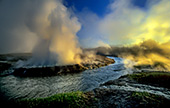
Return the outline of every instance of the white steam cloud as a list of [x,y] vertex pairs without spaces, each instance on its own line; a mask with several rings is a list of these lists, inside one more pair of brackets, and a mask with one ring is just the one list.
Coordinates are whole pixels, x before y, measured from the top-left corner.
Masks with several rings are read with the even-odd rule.
[[0,19],[1,27],[0,25],[1,39],[0,41],[1,45],[0,49],[1,53],[5,52],[6,53],[10,52],[14,50],[19,52],[28,51],[26,52],[33,51],[33,58],[29,62],[33,63],[37,65],[54,64],[67,64],[80,63],[81,61],[79,54],[81,54],[81,49],[79,48],[79,44],[77,40],[76,33],[80,30],[81,26],[76,17],[74,17],[68,9],[63,5],[61,0],[17,0],[13,1],[9,0],[2,0],[0,3],[0,15],[1,21]]

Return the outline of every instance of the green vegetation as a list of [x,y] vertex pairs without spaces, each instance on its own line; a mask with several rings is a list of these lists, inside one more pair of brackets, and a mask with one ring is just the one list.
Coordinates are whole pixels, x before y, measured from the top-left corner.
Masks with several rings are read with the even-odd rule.
[[144,64],[140,65],[136,65],[133,67],[140,69],[147,68],[151,68],[153,67],[149,64]]
[[161,98],[161,96],[156,96],[158,95],[151,94],[147,92],[133,92],[132,95],[133,98],[137,98],[141,100],[142,101],[149,102],[145,100],[147,100],[156,101],[154,102],[161,101],[156,99],[157,98]]
[[134,67],[139,69],[143,69],[144,68],[149,69],[160,68],[161,69],[168,70],[167,65],[163,62],[155,61],[157,62],[155,62],[152,64],[145,64],[135,65]]
[[142,107],[155,108],[164,108],[170,105],[169,100],[165,98],[162,96],[160,96],[153,94],[145,92],[132,92],[131,97],[132,100],[135,100],[136,103],[138,103],[138,107]]
[[166,64],[162,62],[155,62],[153,65],[153,67],[163,67],[161,68],[166,69]]
[[20,100],[16,102],[17,106],[17,107],[22,108],[81,108],[85,107],[87,108],[89,104],[87,101],[88,101],[88,97],[82,92],[70,92],[72,93],[67,93],[57,94],[53,96],[45,98],[30,99],[24,100]]
[[144,72],[142,73],[137,73],[129,75],[128,76],[129,78],[137,81],[140,83],[149,84],[153,85],[158,86],[169,88],[170,88],[170,84],[169,86],[170,82],[170,73],[166,72]]

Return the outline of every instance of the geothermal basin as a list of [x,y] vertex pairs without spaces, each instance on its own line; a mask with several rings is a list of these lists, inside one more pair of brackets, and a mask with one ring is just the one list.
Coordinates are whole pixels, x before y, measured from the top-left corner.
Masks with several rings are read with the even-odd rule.
[[[0,77],[0,87],[1,96],[2,98],[11,99],[19,99],[28,98],[47,97],[53,95],[57,93],[61,93],[75,91],[89,91],[94,89],[98,87],[102,84],[110,80],[112,80],[117,79],[123,75],[125,75],[132,72],[130,67],[126,67],[124,64],[124,60],[122,58],[114,57],[107,57],[115,60],[115,63],[104,67],[94,69],[86,70],[82,72],[77,73],[63,74],[54,76],[38,77],[19,77],[12,74]],[[11,73],[15,71],[13,70],[8,70],[12,72]]]

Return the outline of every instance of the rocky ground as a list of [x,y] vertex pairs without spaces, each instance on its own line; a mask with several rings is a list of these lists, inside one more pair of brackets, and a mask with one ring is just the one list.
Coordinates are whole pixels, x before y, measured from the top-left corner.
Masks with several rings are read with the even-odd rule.
[[88,61],[83,62],[80,64],[64,65],[63,67],[62,65],[58,66],[50,66],[30,67],[26,67],[15,69],[14,74],[14,75],[28,77],[34,77],[51,76],[55,75],[64,74],[75,73],[84,71],[88,69],[93,69],[98,68],[109,65],[109,64],[113,64],[115,61],[112,59],[110,59],[104,56],[96,55],[95,58],[90,59],[90,57]]
[[20,53],[22,54],[18,53],[16,54],[0,54],[0,76],[5,76],[11,74],[11,69],[12,71],[15,67],[16,61],[17,63],[20,59],[21,60],[25,61],[31,58],[31,54],[29,53]]
[[170,104],[170,91],[169,87],[170,79],[170,73],[158,72],[144,72],[142,73],[135,73],[131,75],[124,76],[120,78],[117,80],[110,81],[104,84],[102,84],[100,88],[96,89],[93,91],[95,98],[98,98],[97,107],[102,108],[167,108]]

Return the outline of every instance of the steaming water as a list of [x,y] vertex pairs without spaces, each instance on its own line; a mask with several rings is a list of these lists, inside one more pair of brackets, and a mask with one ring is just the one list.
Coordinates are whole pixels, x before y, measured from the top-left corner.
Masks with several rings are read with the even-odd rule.
[[116,63],[111,65],[92,70],[87,70],[83,72],[80,73],[63,75],[49,77],[37,78],[21,78],[10,75],[5,77],[1,77],[0,79],[1,91],[3,94],[11,99],[12,98],[28,98],[45,97],[50,96],[57,93],[69,92],[74,91],[88,91],[93,89],[97,87],[99,87],[99,85],[106,82],[110,80],[117,79],[121,76],[126,74],[131,71],[125,68],[123,63],[123,59],[114,57]]
[[[129,73],[132,73],[132,68],[128,67],[125,68],[124,61],[123,59],[114,57],[113,59],[117,62],[108,66],[107,66],[92,70],[87,70],[83,72],[80,73],[63,75],[49,77],[37,78],[21,78],[11,75],[4,77],[0,77],[0,84],[1,94],[2,94],[9,99],[31,98],[44,97],[50,96],[59,93],[75,91],[89,91],[95,88],[100,87],[100,85],[110,80],[118,79],[120,77]],[[125,85],[121,86],[116,85],[106,86],[101,86],[101,88],[111,88],[120,90],[135,91],[144,91],[164,96],[170,99],[170,93],[168,89],[156,87],[140,84],[135,84],[125,83]]]

